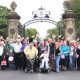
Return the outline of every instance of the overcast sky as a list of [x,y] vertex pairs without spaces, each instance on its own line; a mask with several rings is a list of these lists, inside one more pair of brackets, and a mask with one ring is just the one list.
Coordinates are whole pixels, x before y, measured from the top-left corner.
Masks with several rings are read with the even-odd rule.
[[[42,6],[44,8],[45,8],[46,11],[50,11],[52,19],[57,22],[60,20],[61,16],[63,13],[63,1],[65,0],[14,0],[16,2],[17,6],[16,11],[21,17],[20,22],[21,20],[22,25],[23,24],[32,18],[32,12],[35,11]],[[42,22],[44,23],[39,22],[41,23],[34,23],[28,26],[25,27],[28,28],[32,28],[30,27],[35,28],[36,28],[41,35],[42,36],[46,35],[46,33],[47,29],[55,27],[55,25],[48,23]],[[6,6],[6,7],[10,8],[10,5],[13,0],[4,0],[0,0],[0,5]]]

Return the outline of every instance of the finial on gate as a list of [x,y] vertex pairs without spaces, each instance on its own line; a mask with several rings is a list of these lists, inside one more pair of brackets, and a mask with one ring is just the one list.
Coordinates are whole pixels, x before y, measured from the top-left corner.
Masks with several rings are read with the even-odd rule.
[[15,12],[15,10],[17,6],[16,2],[13,1],[10,6],[13,12],[14,10]]

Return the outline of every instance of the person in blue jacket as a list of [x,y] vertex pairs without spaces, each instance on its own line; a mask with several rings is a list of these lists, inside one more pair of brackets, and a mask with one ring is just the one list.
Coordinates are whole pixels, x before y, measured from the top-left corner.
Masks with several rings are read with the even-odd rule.
[[[62,65],[64,65],[64,70],[70,69],[69,68],[69,57],[70,49],[69,45],[66,44],[66,41],[63,41],[60,46],[60,50],[62,62]],[[62,56],[63,56],[63,57],[62,58]]]

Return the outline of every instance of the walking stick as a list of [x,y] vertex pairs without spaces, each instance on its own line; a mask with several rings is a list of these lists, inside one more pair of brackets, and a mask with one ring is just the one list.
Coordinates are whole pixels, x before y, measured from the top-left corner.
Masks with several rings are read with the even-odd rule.
[[75,62],[76,68],[77,71],[77,58],[76,60],[76,64]]

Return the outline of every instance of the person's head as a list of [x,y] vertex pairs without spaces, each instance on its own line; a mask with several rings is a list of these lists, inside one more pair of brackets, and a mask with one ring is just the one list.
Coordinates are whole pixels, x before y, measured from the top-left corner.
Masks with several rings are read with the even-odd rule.
[[17,39],[21,39],[21,36],[19,35],[17,35]]
[[1,41],[0,44],[2,46],[4,46],[5,42],[3,41]]
[[20,44],[21,43],[21,39],[17,39],[16,42],[16,43]]
[[41,40],[41,45],[44,46],[44,40]]
[[44,46],[46,46],[46,42],[43,38],[41,41],[41,45]]
[[48,41],[48,43],[52,43],[53,42],[51,38],[49,38]]
[[10,44],[13,44],[15,42],[13,41],[15,40],[11,39],[9,40]]
[[22,45],[23,44],[26,44],[27,42],[27,40],[25,38],[21,40]]
[[80,45],[78,45],[78,49],[80,49]]
[[62,45],[66,45],[66,41],[62,41],[61,44]]
[[77,43],[74,43],[74,47],[77,48],[78,44],[77,46]]
[[3,36],[0,36],[0,39],[3,39]]
[[34,47],[33,46],[33,42],[29,43],[30,48]]

